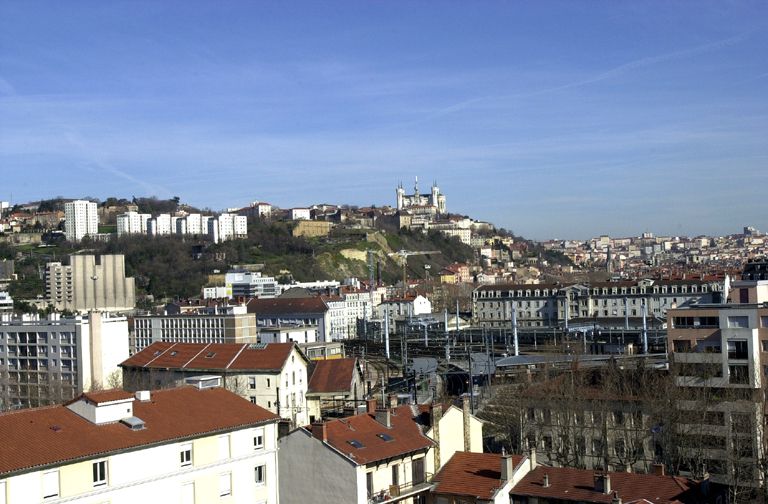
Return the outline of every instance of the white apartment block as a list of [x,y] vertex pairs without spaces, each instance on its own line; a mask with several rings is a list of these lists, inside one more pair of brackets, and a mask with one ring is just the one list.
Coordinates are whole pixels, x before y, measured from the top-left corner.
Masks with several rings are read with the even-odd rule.
[[65,233],[67,241],[76,242],[82,240],[85,236],[98,234],[98,223],[97,204],[93,202],[82,200],[76,200],[64,204],[65,214]]
[[306,208],[294,208],[290,210],[291,220],[310,220],[311,216],[310,209]]
[[9,293],[4,291],[0,291],[0,313],[9,313],[13,311],[13,300]]
[[136,234],[147,234],[149,225],[151,218],[151,214],[141,214],[137,212],[130,211],[117,216],[117,233],[118,237],[125,235]]
[[98,503],[125,504],[161,502],[188,504],[215,502],[278,504],[277,439],[276,416],[215,385],[215,380],[207,380],[204,389],[190,386],[181,388],[132,394],[119,390],[84,393],[72,402],[59,406],[0,414],[0,435],[3,439],[4,455],[0,461],[0,501],[4,504],[22,504],[32,502],[90,504]]
[[170,235],[172,231],[172,227],[171,218],[170,214],[161,214],[156,217],[149,220],[148,233],[151,236],[161,236]]
[[214,243],[218,243],[236,238],[243,238],[247,236],[247,217],[228,213],[224,213],[217,218],[208,221],[208,233]]
[[46,297],[50,305],[57,310],[69,310],[83,312],[90,310],[117,311],[132,310],[135,306],[135,285],[134,278],[125,276],[124,255],[70,255],[68,266],[57,262],[48,263],[45,272]]
[[112,317],[93,312],[87,317],[62,318],[56,313],[43,320],[35,315],[26,315],[15,320],[7,314],[0,317],[0,373],[6,373],[10,385],[0,388],[0,411],[10,408],[37,406],[72,398],[75,394],[91,388],[107,386],[109,381],[119,381],[121,377],[118,366],[128,355],[128,323],[125,317]]

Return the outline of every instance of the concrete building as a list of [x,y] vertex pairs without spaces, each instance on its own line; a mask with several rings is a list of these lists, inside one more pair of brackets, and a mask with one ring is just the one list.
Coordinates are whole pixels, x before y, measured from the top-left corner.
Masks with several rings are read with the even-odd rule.
[[4,291],[0,291],[0,313],[9,313],[13,311],[13,300],[9,293]]
[[161,214],[148,220],[147,233],[151,236],[166,236],[171,234],[175,229],[172,228],[172,220],[170,214]]
[[225,276],[225,285],[227,292],[227,297],[232,298],[268,298],[277,296],[279,287],[275,278],[267,276],[263,276],[260,272],[255,272],[244,270],[233,270],[227,272]]
[[[765,393],[768,365],[768,280],[747,280],[734,283],[731,293],[731,303],[706,305],[670,310],[668,336],[672,367],[681,398],[679,405],[684,417],[690,419],[679,428],[691,439],[703,440],[703,455],[699,458],[706,461],[705,470],[710,473],[713,481],[730,485],[759,487],[765,484],[765,474],[757,468],[764,467],[768,454],[765,427]],[[702,471],[701,467],[692,467],[691,472]],[[699,424],[706,422],[705,429]]]
[[391,321],[400,318],[425,314],[430,314],[432,310],[431,302],[424,296],[418,295],[414,297],[384,299],[377,308],[379,318],[384,318],[387,312]]
[[118,390],[85,393],[65,405],[0,414],[0,436],[3,440],[3,455],[0,459],[0,502],[10,504],[49,502],[132,504],[139,502],[167,502],[186,504],[214,502],[275,504],[279,503],[276,443],[277,439],[276,416],[219,387],[201,389],[189,387],[132,394]]
[[45,320],[29,315],[14,319],[7,315],[0,319],[0,382],[6,382],[0,389],[0,411],[12,408],[36,406],[58,402],[72,398],[76,394],[94,387],[100,388],[120,381],[118,364],[128,357],[128,325],[125,317],[112,317],[92,311],[87,317],[62,318],[55,313]]
[[64,204],[65,212],[65,233],[67,241],[76,242],[82,240],[85,236],[98,234],[98,221],[97,204],[93,202],[82,200],[76,200]]
[[132,343],[132,352],[138,352],[156,342],[179,343],[258,343],[258,336],[255,316],[246,312],[245,306],[231,306],[214,311],[216,313],[136,316],[134,320],[134,335]]
[[317,343],[317,327],[305,325],[300,327],[292,326],[283,326],[260,327],[258,330],[258,343],[280,343],[295,342],[301,344]]
[[216,218],[208,221],[208,234],[215,244],[237,238],[245,238],[247,235],[247,217],[228,213],[223,213]]
[[320,296],[313,297],[260,299],[251,299],[247,305],[248,312],[256,315],[258,328],[265,328],[286,327],[301,328],[305,327],[316,328],[317,334],[317,341],[325,342],[330,340],[330,323],[328,314],[329,310],[327,305]]
[[247,344],[155,343],[121,363],[125,389],[136,390],[182,385],[187,378],[214,375],[221,377],[225,388],[291,422],[293,426],[306,425],[309,420],[305,399],[308,381],[308,360],[295,343]]
[[67,310],[82,312],[90,310],[119,311],[131,310],[135,308],[135,286],[133,277],[125,277],[124,255],[70,255],[68,266],[57,262],[48,263],[45,272],[46,297],[53,308],[60,311]]
[[118,237],[126,235],[139,234],[144,235],[148,233],[149,225],[151,218],[151,214],[141,214],[137,212],[129,211],[116,217],[117,227],[117,235]]

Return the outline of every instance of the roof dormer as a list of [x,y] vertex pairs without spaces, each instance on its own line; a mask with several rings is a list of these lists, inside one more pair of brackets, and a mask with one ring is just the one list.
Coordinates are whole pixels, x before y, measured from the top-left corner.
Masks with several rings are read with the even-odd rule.
[[134,396],[132,393],[121,390],[104,390],[106,391],[88,392],[82,394],[67,404],[67,408],[89,421],[97,425],[117,422],[133,416],[133,408]]

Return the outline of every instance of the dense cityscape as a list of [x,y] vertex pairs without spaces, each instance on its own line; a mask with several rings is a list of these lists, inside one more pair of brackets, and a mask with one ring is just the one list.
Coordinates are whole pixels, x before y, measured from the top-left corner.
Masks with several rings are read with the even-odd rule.
[[749,0],[607,1],[307,1],[267,2],[191,0],[29,1],[0,0],[0,504],[768,504],[768,91],[768,3]]

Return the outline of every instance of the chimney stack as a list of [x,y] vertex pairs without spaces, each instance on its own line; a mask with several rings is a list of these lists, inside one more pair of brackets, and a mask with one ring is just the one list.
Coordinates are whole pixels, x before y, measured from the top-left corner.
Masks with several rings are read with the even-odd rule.
[[606,495],[611,495],[611,486],[610,477],[607,473],[601,474],[597,473],[599,474],[595,474],[595,491],[599,492]]
[[319,421],[312,424],[312,435],[323,442],[327,442],[327,428],[325,422]]
[[550,487],[550,483],[548,474],[546,473],[545,472],[543,479],[543,486],[544,488],[548,488]]
[[375,398],[371,398],[366,401],[366,412],[369,414],[375,415],[376,411],[376,400]]
[[501,479],[503,483],[510,480],[514,471],[514,468],[512,455],[508,454],[504,454],[501,458]]
[[463,426],[464,448],[465,452],[471,452],[471,443],[470,420],[470,397],[464,395],[462,404],[463,418]]
[[379,409],[375,411],[375,420],[382,424],[388,428],[391,428],[391,409]]
[[665,476],[665,466],[664,464],[656,463],[658,464],[653,464],[653,474],[657,476]]
[[612,501],[611,499],[611,504],[622,504],[622,499],[619,497],[617,492],[615,490],[613,493]]
[[535,447],[531,447],[529,453],[530,470],[533,471],[537,466],[536,450]]
[[441,466],[440,441],[440,426],[439,424],[442,417],[442,404],[433,402],[430,408],[430,419],[433,432],[433,438],[435,442],[434,451],[434,472],[437,473]]
[[394,409],[398,407],[398,398],[396,394],[389,394],[388,398],[389,402],[389,408]]

